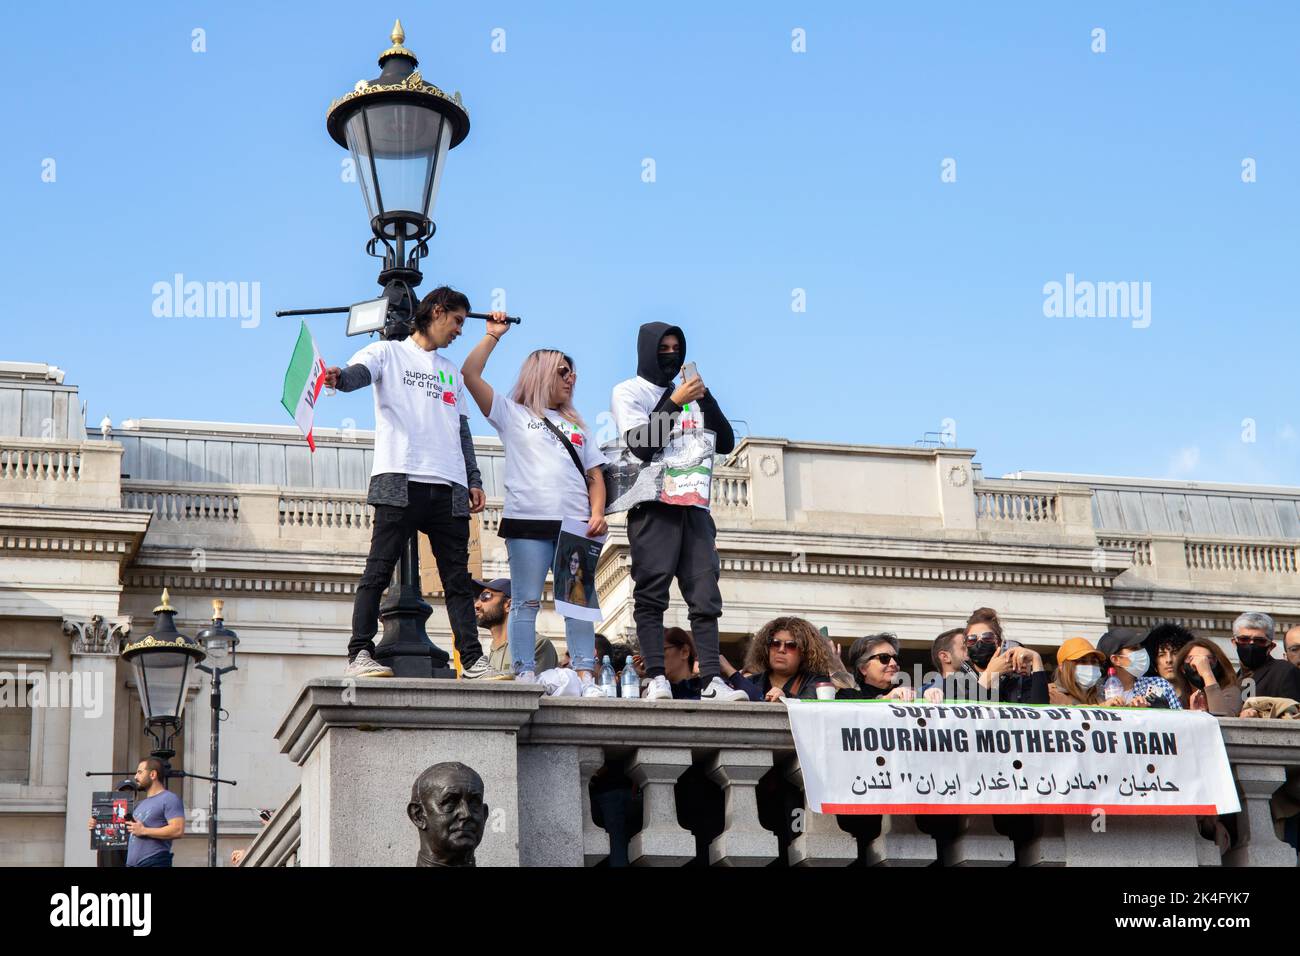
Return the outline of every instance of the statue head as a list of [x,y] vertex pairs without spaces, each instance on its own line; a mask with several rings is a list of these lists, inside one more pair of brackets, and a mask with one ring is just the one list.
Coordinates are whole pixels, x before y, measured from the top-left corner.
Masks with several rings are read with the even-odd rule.
[[484,801],[484,783],[474,770],[459,762],[444,762],[428,767],[414,782],[407,815],[420,831],[420,850],[417,866],[474,866],[474,853],[481,840],[489,808]]

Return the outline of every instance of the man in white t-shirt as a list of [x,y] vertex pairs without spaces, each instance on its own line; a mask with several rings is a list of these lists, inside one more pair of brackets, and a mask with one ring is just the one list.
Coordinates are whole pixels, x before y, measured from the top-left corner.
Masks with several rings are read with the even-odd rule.
[[[672,699],[671,686],[665,675],[663,615],[668,606],[671,583],[675,577],[688,606],[691,631],[697,649],[701,681],[701,701],[748,701],[748,695],[727,685],[720,677],[718,620],[722,611],[715,527],[707,508],[650,501],[635,505],[628,514],[627,524],[634,591],[634,618],[648,682],[644,696],[650,700]],[[733,430],[698,374],[681,384],[674,383],[685,362],[686,340],[681,328],[657,321],[640,326],[638,341],[638,375],[615,386],[612,396],[612,409],[618,431],[630,451],[644,463],[660,455],[671,437],[686,428],[706,428],[716,435],[716,454],[729,454],[735,446]]]
[[358,677],[393,676],[393,670],[373,659],[381,595],[390,582],[403,545],[414,529],[427,534],[444,589],[452,632],[466,677],[482,677],[489,671],[478,636],[473,602],[476,591],[468,570],[469,515],[481,511],[486,502],[473,448],[458,367],[436,352],[459,337],[469,305],[466,295],[444,286],[426,295],[413,315],[411,336],[400,341],[375,341],[353,355],[345,369],[328,368],[324,384],[347,392],[370,384],[374,388],[376,431],[373,465],[367,500],[375,509],[370,552],[356,593],[346,675]]

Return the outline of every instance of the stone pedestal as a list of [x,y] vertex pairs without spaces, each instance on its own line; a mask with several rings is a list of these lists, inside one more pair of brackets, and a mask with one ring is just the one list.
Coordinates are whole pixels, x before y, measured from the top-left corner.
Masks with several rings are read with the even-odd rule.
[[709,769],[710,779],[721,787],[725,795],[725,829],[709,846],[709,861],[711,865],[730,866],[766,866],[777,857],[778,841],[776,835],[762,827],[758,820],[756,784],[773,765],[772,754],[768,751],[724,749],[719,751]]
[[393,678],[349,679],[330,678],[308,681],[276,734],[282,748],[302,769],[300,866],[414,866],[419,846],[418,832],[407,816],[413,782],[430,764],[457,760],[474,769],[484,779],[489,815],[475,861],[481,866],[519,866],[520,798],[516,784],[519,774],[517,732],[537,709],[540,687],[503,682],[467,685],[456,681]]
[[1242,763],[1234,767],[1242,809],[1238,817],[1237,845],[1223,856],[1222,864],[1230,866],[1297,866],[1297,855],[1295,849],[1277,837],[1273,824],[1270,802],[1273,795],[1286,780],[1285,768],[1275,765],[1255,765]]

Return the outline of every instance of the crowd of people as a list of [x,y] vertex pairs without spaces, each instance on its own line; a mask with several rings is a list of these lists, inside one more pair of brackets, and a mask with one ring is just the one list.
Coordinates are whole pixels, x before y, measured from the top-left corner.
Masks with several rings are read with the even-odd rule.
[[[720,565],[705,484],[702,502],[662,495],[635,501],[627,514],[636,635],[634,648],[615,648],[583,617],[565,615],[565,660],[536,629],[542,596],[565,519],[580,522],[593,540],[607,533],[609,459],[576,406],[577,363],[568,351],[543,347],[528,354],[508,392],[487,381],[488,360],[511,327],[504,313],[491,312],[484,333],[459,368],[438,352],[460,337],[470,305],[466,296],[444,285],[421,299],[406,339],[377,341],[359,350],[344,368],[327,368],[324,384],[344,391],[373,386],[376,421],[375,453],[368,498],[376,510],[370,551],[356,596],[346,674],[356,677],[391,677],[392,669],[374,657],[380,594],[390,581],[404,543],[415,530],[428,534],[443,586],[462,678],[539,683],[551,693],[604,698],[597,674],[607,656],[617,670],[630,657],[645,700],[768,701],[799,699],[985,700],[1011,703],[1142,707],[1203,711],[1220,716],[1291,716],[1300,704],[1300,627],[1287,633],[1283,659],[1274,658],[1275,624],[1267,614],[1247,611],[1234,621],[1232,640],[1241,668],[1237,669],[1219,645],[1168,622],[1147,632],[1115,627],[1095,639],[1074,635],[1056,648],[1054,669],[1041,653],[1008,635],[994,608],[975,608],[964,626],[938,634],[929,652],[933,671],[912,681],[902,667],[900,642],[890,632],[861,636],[845,649],[803,617],[775,617],[751,636],[738,668],[719,649]],[[714,455],[734,449],[733,430],[693,363],[686,364],[686,335],[680,327],[653,321],[640,327],[636,347],[636,375],[614,386],[610,404],[620,450],[647,467],[663,460],[667,449],[686,434],[709,434]],[[503,441],[504,505],[498,532],[506,544],[510,577],[474,582],[468,571],[469,518],[486,504],[465,410],[465,389]],[[687,605],[690,629],[663,627],[674,579]],[[485,655],[477,628],[490,631],[490,649]]]

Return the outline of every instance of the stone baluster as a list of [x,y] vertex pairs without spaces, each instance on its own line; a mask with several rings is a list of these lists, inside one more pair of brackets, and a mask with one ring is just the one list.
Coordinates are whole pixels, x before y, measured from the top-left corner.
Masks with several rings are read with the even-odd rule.
[[679,777],[692,763],[691,750],[683,748],[639,747],[635,752],[626,773],[641,787],[643,799],[643,828],[630,842],[628,854],[631,865],[680,866],[694,859],[697,853],[694,835],[679,825],[676,811],[674,787]]
[[1222,863],[1229,866],[1297,866],[1296,850],[1278,838],[1274,829],[1270,800],[1287,778],[1283,766],[1239,763],[1233,766],[1243,811],[1238,815],[1238,844],[1223,856]]
[[1198,831],[1195,818],[1191,816],[1155,816],[1104,814],[1099,810],[1095,815],[1067,815],[1063,821],[1063,833],[1068,866],[1198,866],[1198,843],[1203,840]]
[[775,859],[778,852],[778,841],[776,835],[762,827],[758,820],[757,783],[773,765],[772,751],[756,750],[721,749],[708,767],[709,778],[723,789],[725,797],[725,824],[723,832],[709,845],[709,861],[711,865],[730,866],[763,866]]
[[1010,866],[1015,860],[1015,847],[1011,840],[994,829],[994,817],[988,814],[973,814],[959,818],[957,835],[953,839],[944,841],[939,850],[941,865],[956,867],[995,866]]
[[1016,866],[1061,867],[1066,865],[1066,861],[1062,817],[1054,815],[1033,816],[1033,834],[1016,842]]
[[578,761],[580,781],[580,793],[582,817],[582,845],[584,866],[592,866],[608,857],[610,849],[609,834],[596,825],[593,818],[589,787],[592,777],[604,762],[603,748],[597,747],[580,747],[578,753]]
[[882,818],[881,834],[868,845],[866,855],[867,864],[871,866],[914,867],[931,865],[937,859],[937,847],[934,839],[920,830],[916,817],[904,815],[887,815]]
[[[827,815],[816,812],[809,806],[805,790],[803,808],[798,828],[788,850],[788,861],[790,866],[841,866],[856,862],[858,856],[857,840],[840,828],[834,815]],[[802,770],[796,756],[791,762],[785,775],[788,780],[804,791]]]

